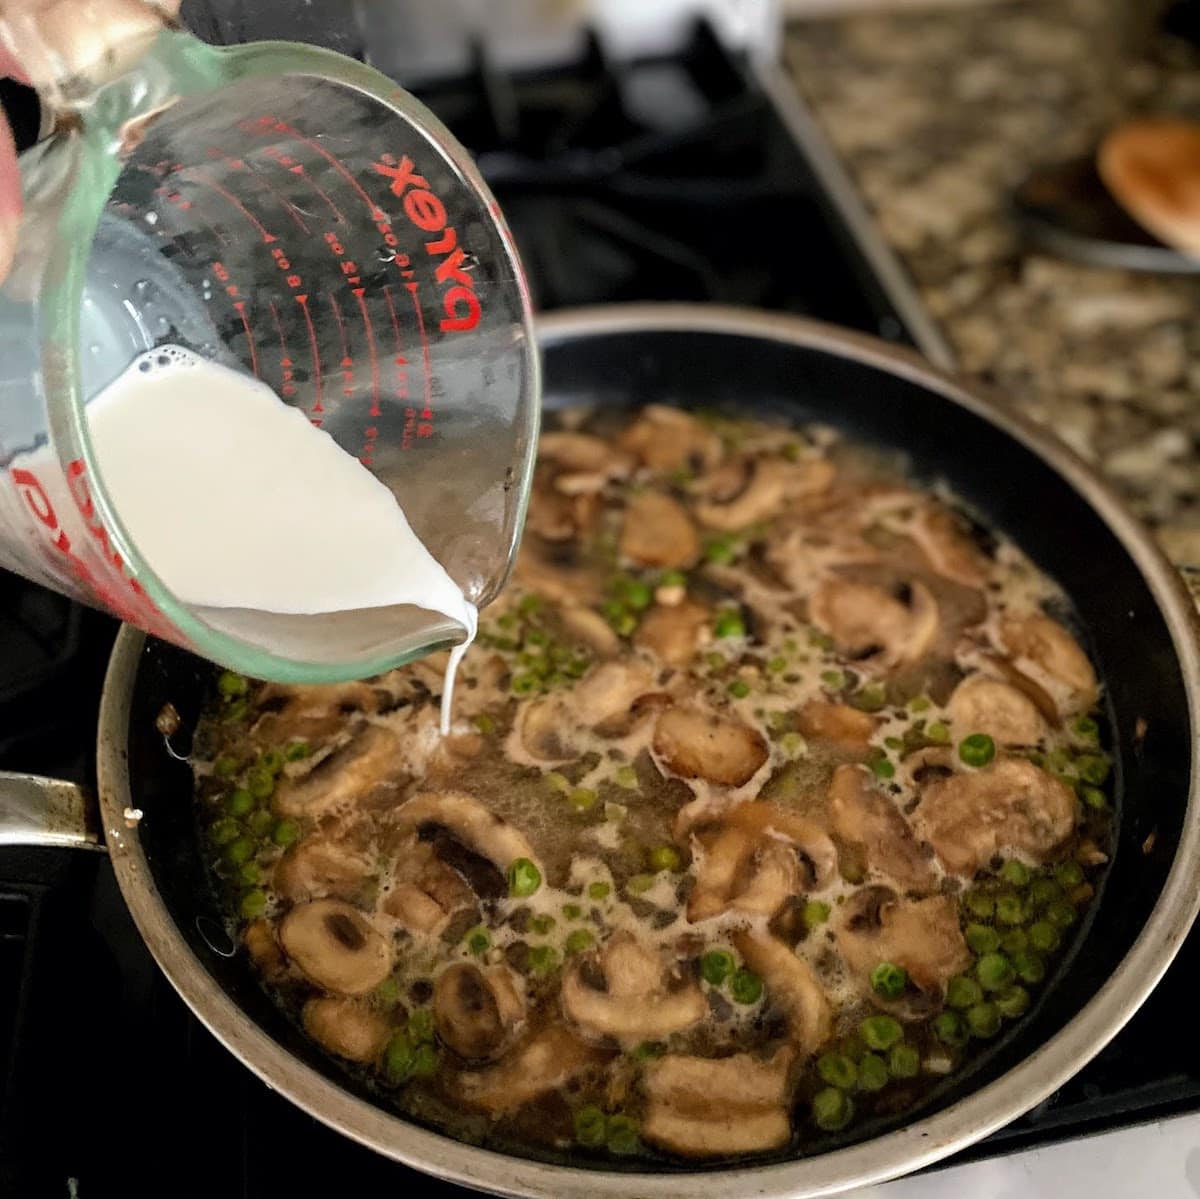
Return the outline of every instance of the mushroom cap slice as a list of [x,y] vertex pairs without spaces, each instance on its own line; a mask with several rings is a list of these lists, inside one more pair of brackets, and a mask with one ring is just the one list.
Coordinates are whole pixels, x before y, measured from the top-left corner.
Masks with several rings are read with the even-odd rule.
[[642,565],[672,569],[694,566],[700,554],[700,538],[686,510],[672,498],[660,492],[648,490],[634,495],[626,505],[618,548],[621,555]]
[[689,599],[684,599],[680,603],[668,606],[660,604],[652,608],[644,615],[633,636],[634,645],[649,650],[667,665],[681,669],[689,665],[699,648],[706,642],[710,629],[711,614],[705,606]]
[[317,831],[311,834],[287,850],[275,864],[272,874],[272,884],[278,896],[293,902],[326,896],[350,900],[360,895],[371,872],[371,863],[368,856]]
[[576,685],[569,700],[581,724],[603,731],[604,726],[626,717],[635,701],[654,688],[654,676],[648,667],[636,660],[623,659],[603,662],[594,667]]
[[589,1036],[613,1038],[626,1045],[660,1039],[699,1023],[707,1014],[708,1006],[698,985],[692,979],[670,980],[656,951],[640,943],[632,934],[619,932],[600,950],[578,957],[566,974],[562,988],[563,1009],[568,1018]]
[[512,1050],[505,1059],[485,1070],[460,1074],[458,1081],[459,1094],[464,1101],[496,1117],[512,1112],[548,1093],[555,1091],[601,1065],[612,1056],[611,1052],[580,1037],[565,1025],[555,1024],[546,1027]]
[[397,828],[418,830],[424,825],[436,825],[444,828],[473,853],[484,858],[504,875],[514,860],[524,858],[537,862],[537,856],[531,844],[521,831],[465,792],[444,791],[419,793],[399,807],[394,814]]
[[287,818],[313,817],[357,804],[376,791],[385,791],[389,796],[397,793],[399,781],[406,775],[406,760],[401,742],[390,730],[378,725],[366,725],[358,736],[347,745],[331,754],[299,779],[282,778],[271,801],[277,813]]
[[1027,695],[1008,683],[976,673],[962,680],[949,698],[947,708],[958,738],[975,733],[988,734],[1000,745],[1036,745],[1046,731],[1046,726],[1036,705]]
[[274,929],[269,920],[260,918],[249,922],[242,934],[242,939],[248,954],[255,967],[268,983],[279,983],[288,975],[288,964],[276,938]]
[[839,840],[856,849],[865,859],[869,867],[890,877],[901,889],[925,893],[935,890],[938,880],[933,865],[921,848],[907,822],[890,798],[873,786],[866,771],[858,766],[842,765],[835,770],[829,790],[829,807],[831,830]]
[[605,619],[596,611],[577,603],[567,603],[560,606],[557,616],[569,643],[584,645],[601,658],[612,657],[620,651],[621,645],[620,638]]
[[939,628],[939,609],[933,596],[921,582],[902,582],[888,590],[880,585],[832,577],[822,583],[809,599],[809,615],[815,624],[834,639],[840,649],[854,660],[863,661],[873,660],[887,668],[910,664],[924,656],[935,642]]
[[684,410],[663,405],[647,405],[638,420],[622,433],[619,440],[621,447],[637,456],[650,469],[657,472],[674,471],[683,468],[699,471],[711,469],[721,461],[724,453],[723,443],[717,434]]
[[796,713],[796,721],[799,731],[808,738],[833,742],[838,747],[856,754],[866,754],[870,747],[870,739],[875,732],[876,721],[870,714],[844,704],[813,699],[806,702]]
[[279,939],[288,956],[308,979],[327,990],[345,995],[360,995],[372,990],[392,971],[393,949],[384,937],[358,909],[341,900],[325,898],[298,905],[290,910],[279,925]]
[[572,739],[573,723],[566,699],[561,695],[547,695],[523,704],[517,720],[517,730],[521,746],[528,755],[537,761],[545,763],[559,763],[571,760],[577,754]]
[[931,844],[947,872],[963,875],[972,875],[998,853],[1015,851],[1042,860],[1071,836],[1076,821],[1076,801],[1073,792],[1062,781],[1023,758],[1000,758],[980,770],[958,773],[925,785],[913,819],[916,832]]
[[988,581],[991,564],[987,557],[966,531],[963,520],[954,512],[938,503],[929,506],[913,520],[909,528],[910,535],[921,550],[936,573],[949,580],[973,589],[982,589]]
[[811,967],[785,944],[773,937],[743,930],[734,936],[734,944],[748,966],[762,977],[769,1000],[783,1012],[788,1022],[790,1041],[805,1055],[813,1054],[831,1037],[833,1030],[833,1012],[830,1002]]
[[957,901],[950,895],[938,895],[914,901],[903,900],[888,887],[873,886],[860,889],[846,902],[835,932],[839,951],[865,995],[877,999],[868,977],[878,964],[885,961],[902,967],[916,986],[939,997],[950,978],[967,968],[972,960],[960,929]]
[[641,1130],[644,1139],[664,1150],[690,1156],[709,1156],[760,1151],[779,1147],[787,1142],[792,1134],[788,1110],[791,1091],[790,1075],[795,1052],[785,1045],[766,1061],[745,1052],[717,1059],[670,1053],[648,1064],[641,1083],[648,1102]]
[[413,883],[397,883],[382,902],[382,911],[396,919],[410,932],[432,937],[440,934],[448,923],[452,913],[445,908],[429,893]]
[[695,708],[679,706],[667,709],[658,717],[653,738],[653,750],[672,772],[684,778],[704,778],[715,783],[737,787],[749,781],[768,759],[768,746],[760,733],[733,717],[722,716]]
[[378,1057],[387,1042],[390,1030],[384,1016],[361,1001],[345,997],[321,996],[308,999],[302,1010],[302,1022],[309,1035],[334,1054],[355,1062],[369,1063]]
[[736,531],[773,516],[781,509],[787,500],[817,494],[827,489],[832,483],[837,471],[832,463],[822,457],[793,463],[780,459],[760,459],[749,464],[744,477],[744,484],[736,493],[719,501],[697,502],[694,507],[697,518],[707,526],[726,531]]
[[1098,697],[1098,682],[1090,660],[1073,636],[1058,622],[1038,612],[1022,617],[1009,617],[1001,621],[998,641],[1013,658],[1016,666],[1051,694],[1060,713],[1071,714],[1093,707]]
[[440,973],[434,985],[433,1010],[435,1027],[441,1040],[463,1058],[470,1060],[490,1060],[503,1052],[524,1015],[524,1003],[506,967],[494,967],[485,971],[470,963],[455,963]]

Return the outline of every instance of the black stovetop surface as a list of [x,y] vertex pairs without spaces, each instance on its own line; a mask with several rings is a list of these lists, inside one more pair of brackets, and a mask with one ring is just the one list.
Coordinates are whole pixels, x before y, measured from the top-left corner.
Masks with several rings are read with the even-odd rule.
[[[514,229],[541,309],[618,300],[703,300],[797,311],[905,341],[909,337],[767,100],[703,28],[685,53],[670,60],[614,70],[595,42],[572,68],[514,79],[487,70],[425,92],[425,98],[476,153]],[[0,1195],[7,1199],[141,1199],[285,1199],[345,1194],[465,1195],[397,1166],[331,1132],[265,1087],[192,1018],[141,945],[102,854],[0,849]],[[0,768],[89,780],[96,712],[113,622],[0,572]],[[1187,1049],[1200,942],[1194,935],[1155,994],[1115,1042],[1048,1101],[968,1154],[980,1157],[1200,1107],[1200,1050]]]

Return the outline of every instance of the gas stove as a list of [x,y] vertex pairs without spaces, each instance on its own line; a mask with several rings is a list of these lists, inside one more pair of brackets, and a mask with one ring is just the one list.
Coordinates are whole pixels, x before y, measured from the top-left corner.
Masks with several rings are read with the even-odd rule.
[[[911,345],[945,366],[951,357],[822,138],[760,41],[693,16],[655,25],[643,47],[579,25],[558,32],[556,61],[532,63],[521,39],[505,47],[472,37],[425,47],[417,61],[443,67],[415,80],[415,89],[475,154],[515,232],[539,309],[633,300],[712,301],[802,313]],[[102,854],[0,850],[0,1195],[13,1199],[241,1196],[245,1199],[294,1199],[345,1191],[377,1195],[410,1186],[423,1196],[467,1193],[414,1174],[332,1133],[267,1089],[191,1018],[141,945]],[[0,574],[0,767],[89,781],[102,670],[116,625],[12,576]],[[964,1155],[986,1156],[1200,1107],[1200,1057],[1163,1030],[1186,1027],[1200,943],[1194,936],[1151,1001],[1108,1049],[1043,1105]],[[372,24],[388,6],[319,6],[292,9],[279,29],[263,25],[274,16],[227,2],[185,5],[185,17],[201,35],[219,41],[276,35],[318,41],[366,58],[412,87],[414,39]]]

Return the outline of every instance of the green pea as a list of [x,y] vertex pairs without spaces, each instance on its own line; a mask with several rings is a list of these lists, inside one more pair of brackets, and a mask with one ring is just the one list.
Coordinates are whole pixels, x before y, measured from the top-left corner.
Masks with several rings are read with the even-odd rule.
[[573,1124],[575,1140],[580,1144],[589,1147],[598,1147],[605,1143],[607,1124],[607,1119],[603,1111],[596,1105],[586,1105],[577,1109],[573,1115]]
[[264,767],[256,766],[247,772],[246,785],[253,797],[257,800],[263,800],[269,798],[274,791],[276,783],[275,776]]
[[421,1078],[431,1077],[438,1069],[439,1061],[437,1049],[431,1043],[420,1043],[413,1050],[410,1072],[412,1077]]
[[235,774],[238,768],[237,760],[232,757],[227,755],[221,755],[213,762],[213,773],[219,778],[228,778]]
[[218,846],[226,845],[233,841],[240,835],[241,829],[237,821],[231,818],[223,818],[213,822],[209,829],[209,835],[214,844]]
[[750,688],[746,681],[741,679],[735,679],[729,683],[727,689],[730,694],[738,699],[745,699],[750,693]]
[[1081,885],[1084,880],[1084,873],[1078,862],[1069,859],[1057,865],[1054,872],[1056,881],[1064,888],[1070,889]]
[[242,720],[247,714],[249,710],[249,706],[247,700],[243,698],[235,700],[226,703],[222,716],[224,720],[231,722],[236,722]]
[[871,712],[878,711],[885,706],[887,699],[886,687],[879,683],[871,683],[861,688],[851,699],[852,706],[864,711]]
[[882,1090],[887,1084],[889,1080],[889,1074],[887,1064],[884,1058],[874,1053],[867,1053],[858,1062],[858,1088],[863,1091],[872,1092]]
[[558,953],[552,946],[533,946],[529,953],[529,962],[532,972],[538,975],[544,975],[550,973],[556,968],[558,960]]
[[264,752],[260,758],[260,766],[274,776],[279,774],[283,767],[285,761],[284,756],[280,751],[273,749]]
[[973,923],[967,926],[964,933],[965,940],[972,952],[982,955],[994,952],[999,947],[999,935],[997,931],[989,926]]
[[589,898],[597,901],[601,901],[607,898],[611,891],[611,886],[608,882],[602,881],[596,881],[588,885],[587,891]]
[[514,897],[526,897],[535,893],[541,885],[542,877],[538,867],[530,860],[526,858],[516,858],[509,866],[507,877],[509,896]]
[[1069,928],[1077,920],[1077,914],[1075,910],[1068,902],[1057,902],[1048,906],[1045,913],[1046,920],[1059,929]]
[[1033,985],[1042,982],[1045,976],[1045,967],[1043,959],[1036,953],[1028,952],[1017,956],[1014,960],[1014,969],[1023,982]]
[[528,616],[534,614],[540,609],[542,602],[540,596],[534,593],[529,593],[521,597],[517,606],[519,614]]
[[1029,943],[1028,933],[1022,929],[1010,929],[1001,937],[1000,949],[1011,958],[1027,950]]
[[821,673],[820,677],[823,683],[829,688],[833,690],[839,690],[843,688],[845,684],[845,677],[841,671],[835,670],[827,670]]
[[966,1043],[968,1035],[962,1020],[954,1011],[942,1011],[933,1021],[933,1030],[936,1037],[944,1044],[951,1048],[960,1048]]
[[1028,884],[1030,877],[1029,869],[1021,862],[1015,859],[1011,859],[1003,863],[1000,874],[1005,881],[1016,887],[1023,887]]
[[858,1068],[855,1063],[849,1056],[839,1053],[825,1053],[817,1060],[817,1071],[822,1080],[833,1086],[849,1091],[856,1085],[858,1078]]
[[643,1042],[632,1051],[634,1059],[641,1062],[653,1060],[663,1055],[667,1047],[661,1042]]
[[269,810],[260,809],[251,813],[247,821],[247,826],[252,833],[261,838],[266,836],[274,826],[275,818]]
[[1025,908],[1020,897],[1012,892],[1006,892],[996,896],[996,918],[999,923],[1010,925],[1017,925],[1022,923],[1025,918]]
[[710,563],[720,565],[726,564],[733,560],[734,553],[732,543],[728,538],[716,538],[708,543],[704,549],[704,557]]
[[904,1043],[893,1046],[888,1058],[888,1068],[891,1075],[898,1079],[906,1079],[916,1077],[920,1070],[920,1054],[916,1048]]
[[566,795],[571,791],[571,784],[567,778],[559,772],[552,771],[546,773],[543,777],[543,782],[550,790]]
[[285,819],[279,821],[275,826],[272,833],[272,840],[281,847],[289,846],[298,840],[301,831],[299,822],[293,819]]
[[881,962],[872,971],[870,975],[871,984],[876,993],[887,999],[896,999],[903,993],[908,981],[907,973],[904,969],[889,962]]
[[621,766],[616,773],[616,781],[618,785],[624,789],[637,789],[639,785],[637,773],[634,767],[630,766]]
[[811,900],[805,903],[803,910],[803,916],[805,924],[810,930],[827,921],[831,913],[831,908],[829,904],[823,901]]
[[595,807],[599,797],[596,790],[588,788],[573,788],[568,796],[568,802],[575,811],[582,813],[590,810]]
[[875,1050],[888,1050],[903,1038],[903,1028],[895,1018],[887,1015],[874,1015],[863,1020],[858,1029],[868,1047]]
[[1015,973],[1012,963],[1005,955],[995,952],[990,952],[981,956],[976,964],[975,971],[977,980],[985,991],[996,991],[1012,983]]
[[1088,807],[1097,811],[1106,811],[1109,806],[1107,798],[1102,790],[1093,786],[1082,786],[1079,790],[1081,800]]
[[926,735],[930,741],[940,744],[948,743],[950,740],[950,730],[943,722],[934,722],[929,724],[926,730]]
[[718,613],[713,628],[714,635],[718,638],[742,637],[746,636],[746,626],[740,613],[735,609],[726,609]]
[[767,669],[770,673],[775,674],[781,673],[786,669],[787,663],[786,659],[781,656],[777,656],[770,659],[767,664]]
[[651,869],[656,872],[661,871],[669,871],[674,872],[679,870],[681,861],[679,853],[672,845],[662,845],[654,848],[648,853],[648,862]]
[[394,1005],[400,999],[400,986],[398,980],[393,976],[389,976],[378,985],[375,992],[380,1001],[387,1005]]
[[587,950],[594,944],[594,936],[589,930],[580,928],[573,931],[569,934],[564,943],[564,951],[570,956]]
[[854,1107],[850,1098],[841,1090],[835,1087],[827,1087],[817,1092],[812,1101],[811,1109],[814,1122],[823,1131],[837,1131],[846,1127],[853,1117]]
[[225,699],[232,699],[244,695],[248,688],[248,679],[232,671],[223,671],[219,676],[217,682],[218,691]]
[[224,808],[231,817],[244,817],[252,811],[255,805],[254,798],[247,789],[238,787],[226,797]]
[[284,756],[287,761],[298,761],[308,757],[311,752],[311,748],[308,742],[303,740],[293,740],[287,744],[284,750]]
[[635,610],[642,610],[650,606],[653,601],[653,592],[648,585],[641,581],[633,580],[626,585],[624,598],[627,605]]
[[607,1127],[606,1146],[610,1152],[620,1155],[628,1155],[637,1151],[639,1144],[637,1125],[630,1117],[618,1114],[609,1118]]
[[257,847],[256,842],[250,837],[239,837],[225,848],[224,855],[227,862],[231,865],[237,867],[247,863],[255,854]]
[[700,963],[702,977],[713,986],[720,986],[734,971],[736,963],[734,957],[729,951],[722,949],[709,950],[702,957]]
[[434,1026],[432,1010],[425,1008],[419,1008],[411,1012],[408,1018],[408,1030],[411,1037],[418,1042],[423,1042],[433,1040]]
[[263,874],[261,869],[256,861],[245,861],[238,870],[238,881],[246,887],[255,887],[261,883]]
[[983,1002],[973,1006],[967,1010],[965,1019],[970,1035],[977,1038],[986,1039],[994,1036],[1001,1026],[1001,1014],[996,1004],[991,1002]]
[[554,917],[547,914],[538,914],[531,917],[529,921],[529,926],[532,931],[540,935],[546,935],[555,927],[556,921]]
[[912,712],[917,713],[929,710],[933,703],[927,696],[921,695],[910,700],[907,706]]
[[753,972],[745,968],[741,968],[734,972],[730,980],[730,992],[734,1000],[740,1004],[749,1005],[758,1001],[762,994],[763,986],[761,978]]
[[481,926],[476,926],[466,934],[464,939],[468,951],[477,956],[482,954],[491,946],[491,939],[487,930]]
[[628,892],[634,895],[642,894],[654,887],[656,879],[654,875],[646,873],[641,873],[630,876],[625,885]]
[[959,757],[966,765],[976,768],[984,767],[994,759],[996,751],[995,743],[991,736],[981,733],[975,733],[965,738],[959,743],[958,750]]
[[950,1007],[958,1009],[966,1009],[981,1001],[983,997],[982,988],[976,980],[966,975],[959,975],[950,980],[947,987],[947,1002]]
[[968,912],[980,920],[989,920],[995,915],[995,901],[992,895],[979,891],[971,891],[964,897],[964,904]]
[[1104,757],[1097,755],[1086,754],[1078,756],[1075,760],[1075,764],[1078,775],[1084,782],[1097,786],[1102,785],[1107,779],[1111,769],[1109,761]]
[[806,743],[800,734],[794,731],[785,733],[780,740],[780,745],[787,757],[794,759],[804,753],[806,749]]
[[384,1050],[383,1063],[385,1072],[390,1079],[398,1082],[408,1077],[413,1066],[414,1047],[408,1035],[401,1031],[393,1034]]
[[239,906],[240,914],[247,919],[253,919],[259,917],[265,912],[267,905],[267,895],[261,888],[254,888],[247,891],[242,895]]
[[890,779],[894,777],[895,773],[895,767],[888,757],[884,756],[876,756],[868,764],[873,774],[877,777],[883,779]]
[[1050,879],[1042,878],[1034,881],[1029,890],[1029,897],[1032,904],[1036,907],[1041,908],[1062,898],[1062,890],[1058,883]]
[[1017,985],[1012,985],[1002,990],[995,995],[994,1000],[996,1006],[1002,1015],[1010,1019],[1019,1017],[1029,1008],[1030,998],[1028,991],[1024,987]]
[[536,675],[527,672],[513,676],[510,686],[514,694],[521,695],[532,694],[540,689],[540,682]]

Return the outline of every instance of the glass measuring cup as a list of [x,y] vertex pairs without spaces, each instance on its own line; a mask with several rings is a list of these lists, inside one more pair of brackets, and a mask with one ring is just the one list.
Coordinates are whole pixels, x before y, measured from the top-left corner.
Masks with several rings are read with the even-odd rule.
[[[142,354],[168,344],[254,375],[331,436],[391,490],[417,536],[474,605],[482,606],[500,590],[515,555],[529,490],[538,421],[538,371],[527,291],[510,237],[494,201],[463,150],[429,112],[383,75],[332,52],[280,42],[214,49],[178,30],[163,28],[126,71],[97,85],[77,75],[42,90],[57,115],[57,133],[22,158],[26,212],[16,265],[0,295],[0,564],[240,671],[283,681],[318,682],[364,677],[463,639],[461,624],[410,604],[305,615],[193,606],[172,593],[139,552],[104,484],[88,431],[86,404]],[[20,34],[0,17],[0,33],[21,55]],[[179,513],[181,537],[202,513]]]

